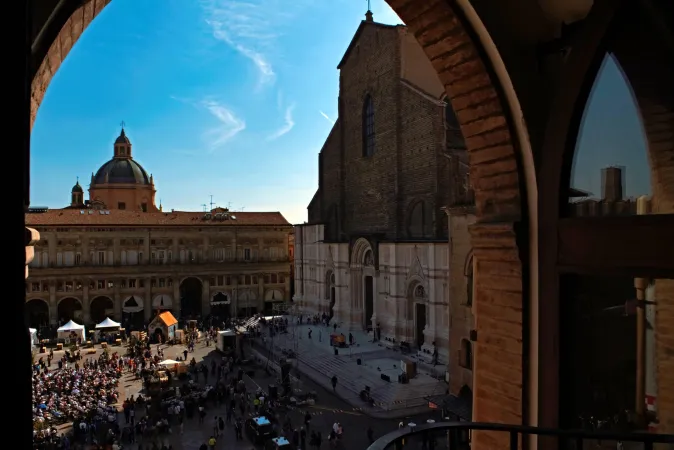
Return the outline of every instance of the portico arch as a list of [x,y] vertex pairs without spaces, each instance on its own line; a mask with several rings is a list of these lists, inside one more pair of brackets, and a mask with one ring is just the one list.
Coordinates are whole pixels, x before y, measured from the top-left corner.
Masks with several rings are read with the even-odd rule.
[[[449,97],[466,140],[471,168],[471,181],[475,191],[477,224],[473,228],[473,245],[479,255],[479,264],[490,264],[490,278],[484,278],[481,287],[495,295],[504,294],[514,310],[522,311],[521,285],[513,290],[512,284],[505,285],[496,281],[500,276],[513,277],[521,283],[520,256],[514,224],[522,218],[521,189],[524,183],[517,168],[522,162],[516,149],[527,149],[524,157],[530,190],[535,189],[535,181],[527,134],[514,90],[495,46],[468,1],[429,0],[422,2],[406,0],[386,0],[416,37],[436,70],[442,83],[447,87]],[[73,0],[63,2],[67,11],[74,11],[69,19],[67,13],[53,21],[35,47],[33,66],[38,68],[32,81],[31,124],[51,79],[75,42],[95,16],[108,4],[110,0],[89,0],[84,3]],[[510,398],[511,389],[521,389],[522,381],[518,371],[516,375],[495,374],[496,378],[512,380],[512,384],[494,394]],[[486,406],[474,419],[484,421],[498,421],[499,417]],[[508,409],[512,411],[522,411],[521,398],[515,398]],[[503,251],[495,262],[494,242],[498,242]],[[531,193],[528,206],[535,212],[536,196]],[[523,341],[513,336],[514,345],[521,347]],[[496,369],[490,366],[483,369],[482,374]],[[478,347],[488,346],[486,338]],[[535,246],[529,250],[531,254],[537,254]],[[503,372],[512,372],[510,367],[503,367]]]
[[211,300],[211,315],[219,318],[222,320],[228,320],[231,316],[231,298],[229,293],[221,291],[218,291],[212,295]]
[[429,323],[429,310],[427,292],[422,281],[415,276],[409,281],[406,299],[405,318],[407,326],[406,338],[409,343],[420,349],[425,342],[424,330]]
[[351,286],[351,304],[348,312],[349,327],[369,331],[373,329],[372,323],[376,323],[376,314],[375,310],[376,296],[376,282],[375,277],[376,273],[375,268],[376,263],[374,251],[369,241],[364,238],[359,238],[354,242],[351,252],[350,268]]
[[49,305],[48,301],[40,298],[35,298],[27,301],[25,306],[26,320],[28,327],[38,329],[49,326]]
[[109,297],[105,296],[98,296],[93,299],[90,303],[90,314],[91,320],[93,324],[97,324],[103,321],[107,317],[113,315],[114,311],[114,304],[113,300]]
[[173,307],[173,301],[172,297],[166,294],[159,294],[154,297],[152,301],[152,308],[153,312],[157,312],[170,311]]
[[82,305],[81,301],[77,298],[73,297],[66,297],[59,300],[57,307],[57,311],[58,323],[62,324],[66,323],[71,320],[75,320],[76,322],[81,323],[82,319]]
[[187,277],[182,280],[179,288],[180,294],[181,316],[184,318],[195,318],[201,316],[202,312],[202,301],[203,285],[201,280],[196,277]]
[[130,330],[137,330],[141,329],[144,323],[144,309],[145,307],[143,298],[137,295],[133,295],[127,297],[124,301],[122,307],[122,322],[124,327]]

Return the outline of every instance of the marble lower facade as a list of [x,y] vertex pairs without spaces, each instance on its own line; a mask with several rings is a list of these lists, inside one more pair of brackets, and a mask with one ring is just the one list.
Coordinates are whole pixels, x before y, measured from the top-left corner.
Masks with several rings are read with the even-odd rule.
[[414,348],[432,353],[435,342],[438,350],[440,362],[446,364],[449,354],[449,295],[448,244],[443,242],[393,243],[380,242],[375,250],[367,239],[361,237],[349,248],[349,243],[323,243],[323,225],[302,225],[295,228],[295,291],[294,300],[300,310],[307,314],[326,313],[344,329],[353,330],[367,330],[372,333],[379,326],[382,342],[407,342]]

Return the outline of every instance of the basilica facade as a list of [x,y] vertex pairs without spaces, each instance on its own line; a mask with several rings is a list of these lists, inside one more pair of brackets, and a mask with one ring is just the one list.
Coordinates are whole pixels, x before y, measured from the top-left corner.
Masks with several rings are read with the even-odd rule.
[[[461,339],[451,343],[450,303],[466,306],[467,289],[452,289],[451,261],[469,258],[468,222],[454,221],[465,244],[449,247],[450,225],[447,209],[473,203],[464,141],[453,110],[446,102],[444,89],[424,52],[405,26],[393,26],[376,23],[368,11],[338,67],[340,72],[339,116],[319,154],[319,187],[308,208],[308,223],[295,227],[295,301],[308,313],[327,313],[339,326],[376,333],[387,346],[407,345],[429,359],[436,349],[440,363],[450,365],[450,360],[459,358]],[[468,325],[456,324],[462,333],[471,327],[471,316],[457,314],[455,320],[463,320]],[[459,278],[462,287],[466,285],[463,269]]]
[[156,205],[154,179],[133,159],[131,142],[123,129],[114,144],[114,157],[92,175],[87,200],[79,181],[71,190],[70,205],[61,209],[31,209],[25,216],[27,226],[38,231],[41,239],[34,245],[34,254],[26,284],[27,320],[33,328],[53,327],[72,319],[86,325],[98,323],[107,317],[120,321],[127,327],[138,328],[159,311],[170,310],[177,318],[194,318],[214,315],[225,317],[272,311],[272,304],[290,300],[291,259],[289,249],[292,227],[279,212],[235,212],[222,207],[207,211],[166,211]]

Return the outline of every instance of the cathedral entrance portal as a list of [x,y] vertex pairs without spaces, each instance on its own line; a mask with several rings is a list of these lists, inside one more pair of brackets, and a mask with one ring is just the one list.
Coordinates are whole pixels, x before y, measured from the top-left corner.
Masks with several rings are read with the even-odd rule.
[[202,289],[203,289],[201,281],[197,278],[193,277],[189,277],[181,282],[180,287],[181,317],[186,319],[200,317],[202,313]]
[[426,326],[426,315],[427,309],[426,304],[422,303],[416,303],[415,306],[415,342],[420,349],[424,343],[424,334],[423,332]]
[[373,329],[372,322],[372,317],[374,313],[374,280],[372,276],[366,276],[364,280],[364,322],[365,328],[368,332]]

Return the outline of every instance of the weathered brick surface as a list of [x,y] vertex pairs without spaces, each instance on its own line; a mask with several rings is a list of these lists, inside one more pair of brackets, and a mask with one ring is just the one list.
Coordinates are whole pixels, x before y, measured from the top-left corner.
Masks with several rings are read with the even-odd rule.
[[33,125],[39,108],[51,80],[54,75],[67,55],[86,28],[111,0],[87,0],[84,4],[74,12],[64,25],[49,50],[37,71],[35,78],[32,80],[31,97],[31,129]]
[[[447,230],[445,215],[440,208],[447,205],[451,190],[450,183],[451,175],[449,160],[443,156],[445,136],[444,107],[440,98],[435,98],[413,85],[401,80],[401,44],[407,31],[404,27],[382,26],[370,23],[362,27],[347,57],[341,65],[339,108],[341,115],[322,149],[320,158],[319,193],[322,221],[328,224],[328,239],[338,239],[332,230],[339,227],[339,238],[381,232],[387,240],[410,238],[408,226],[411,210],[420,201],[424,202],[422,234],[413,237],[436,238],[446,236]],[[363,157],[362,146],[363,108],[366,95],[370,95],[374,103],[375,117],[376,148],[373,157]],[[315,210],[318,200],[311,205]]]

